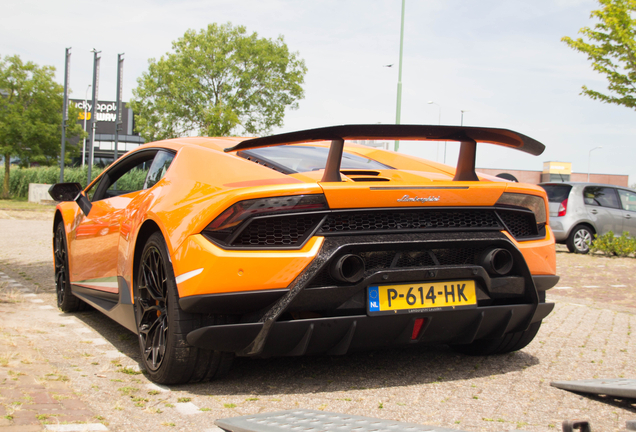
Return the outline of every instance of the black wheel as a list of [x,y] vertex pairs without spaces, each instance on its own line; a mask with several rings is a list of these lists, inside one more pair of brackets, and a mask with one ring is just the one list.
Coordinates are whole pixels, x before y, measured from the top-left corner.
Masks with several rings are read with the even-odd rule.
[[139,264],[135,284],[135,311],[142,361],[151,380],[163,384],[177,384],[204,381],[225,375],[229,370],[235,354],[201,349],[191,346],[187,342],[186,337],[189,332],[206,325],[221,324],[226,322],[226,318],[218,316],[205,316],[198,314],[190,314],[181,310],[178,301],[178,293],[172,266],[169,259],[166,245],[161,233],[157,232],[150,236],[144,247]]
[[530,324],[530,327],[525,331],[510,333],[500,338],[490,339],[484,339],[475,341],[469,344],[461,345],[453,345],[452,349],[458,352],[468,355],[480,356],[498,354],[502,354],[519,350],[525,347],[534,339],[540,328],[541,322]]
[[66,242],[66,234],[63,221],[61,221],[56,225],[54,239],[54,253],[55,277],[57,300],[57,306],[64,312],[73,312],[85,310],[88,305],[72,294],[70,287],[70,282],[68,264],[68,258]]
[[589,252],[594,236],[592,229],[587,226],[583,225],[577,225],[572,231],[569,236],[566,242],[569,251],[573,253],[586,254]]

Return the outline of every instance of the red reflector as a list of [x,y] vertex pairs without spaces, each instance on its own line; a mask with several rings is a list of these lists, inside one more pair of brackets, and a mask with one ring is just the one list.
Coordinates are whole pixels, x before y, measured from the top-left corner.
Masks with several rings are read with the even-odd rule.
[[565,216],[567,212],[568,199],[565,199],[560,205],[558,211],[558,217]]
[[419,336],[422,327],[424,322],[424,318],[420,318],[415,320],[412,334],[411,339],[412,340],[416,340]]

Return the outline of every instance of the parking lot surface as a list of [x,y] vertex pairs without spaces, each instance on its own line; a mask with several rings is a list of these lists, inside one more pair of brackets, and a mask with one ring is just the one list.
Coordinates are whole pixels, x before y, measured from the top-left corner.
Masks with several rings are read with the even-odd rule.
[[55,306],[51,245],[52,213],[0,212],[0,416],[0,431],[83,430],[139,431],[154,430],[215,430],[214,419],[295,408],[307,408],[472,431],[548,431],[559,430],[564,419],[589,419],[595,431],[617,431],[624,428],[626,420],[636,419],[636,401],[572,393],[549,386],[551,381],[590,378],[636,378],[636,298],[633,279],[636,260],[572,255],[559,250],[558,261],[562,281],[547,297],[557,302],[554,312],[547,317],[536,339],[521,352],[489,357],[469,357],[457,354],[446,347],[421,347],[350,354],[346,356],[259,359],[237,358],[228,377],[215,382],[166,388],[154,385],[140,372],[136,336],[96,311],[63,315]]

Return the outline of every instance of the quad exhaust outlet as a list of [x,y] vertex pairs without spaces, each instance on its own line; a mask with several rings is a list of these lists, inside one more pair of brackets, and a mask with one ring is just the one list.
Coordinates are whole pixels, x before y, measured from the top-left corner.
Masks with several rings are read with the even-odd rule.
[[351,254],[347,254],[340,257],[332,263],[329,270],[331,277],[340,282],[355,283],[361,280],[364,274],[365,268],[364,260],[359,255]]
[[501,248],[491,248],[483,252],[479,260],[480,264],[489,274],[501,276],[505,276],[512,270],[514,261],[512,255],[508,250]]

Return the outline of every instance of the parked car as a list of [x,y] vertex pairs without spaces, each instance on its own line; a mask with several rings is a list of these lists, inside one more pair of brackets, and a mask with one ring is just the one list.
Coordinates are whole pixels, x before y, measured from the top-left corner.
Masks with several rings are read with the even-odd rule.
[[548,196],[550,212],[550,225],[554,234],[556,242],[566,244],[570,252],[585,254],[589,252],[590,246],[596,235],[601,236],[611,231],[618,237],[624,232],[628,232],[631,237],[636,236],[636,191],[627,188],[604,184],[571,182],[561,182],[557,183],[543,183],[539,185],[545,189]]
[[[548,202],[543,188],[475,174],[476,143],[492,143],[537,155],[545,149],[541,143],[510,130],[472,127],[402,125],[353,125],[321,128],[259,138],[180,138],[145,144],[119,159],[82,190],[77,182],[52,185],[50,195],[60,203],[55,211],[53,245],[58,306],[65,312],[78,311],[88,303],[138,335],[143,365],[152,381],[169,384],[201,381],[225,375],[235,355],[259,357],[316,354],[343,355],[350,351],[416,344],[448,344],[463,353],[479,355],[509,352],[523,348],[536,336],[542,320],[555,306],[545,301],[545,291],[557,284],[554,238],[546,225]],[[458,168],[394,152],[348,143],[359,139],[461,141]]]

